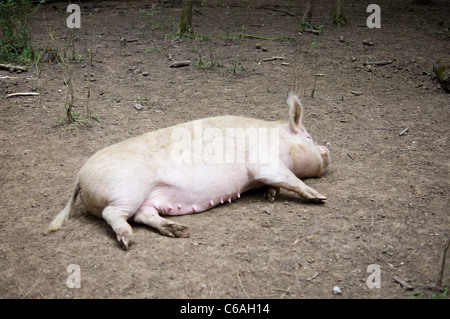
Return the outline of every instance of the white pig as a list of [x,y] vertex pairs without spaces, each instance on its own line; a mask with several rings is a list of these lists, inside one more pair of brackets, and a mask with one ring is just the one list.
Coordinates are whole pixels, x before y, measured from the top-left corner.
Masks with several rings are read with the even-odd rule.
[[159,215],[179,215],[202,212],[215,206],[239,198],[244,191],[268,185],[267,198],[273,202],[281,187],[294,192],[304,199],[316,202],[324,202],[327,198],[302,182],[299,178],[320,176],[329,164],[329,151],[326,147],[316,145],[302,123],[304,111],[298,97],[291,93],[287,100],[290,109],[288,122],[271,122],[236,116],[222,116],[189,122],[147,133],[104,148],[89,158],[78,173],[72,195],[66,206],[51,223],[48,230],[53,231],[59,229],[72,212],[75,201],[79,193],[85,208],[94,215],[105,219],[117,235],[117,239],[126,250],[133,241],[133,231],[127,220],[131,218],[135,221],[155,228],[162,234],[173,237],[188,237],[186,226],[164,218]]

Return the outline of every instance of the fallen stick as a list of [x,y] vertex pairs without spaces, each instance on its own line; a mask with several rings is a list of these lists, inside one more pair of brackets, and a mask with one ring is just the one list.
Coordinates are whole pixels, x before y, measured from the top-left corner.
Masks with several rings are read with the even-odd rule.
[[364,65],[376,65],[381,66],[391,64],[395,61],[391,60],[384,60],[382,61],[369,61],[364,63]]
[[394,276],[393,278],[395,282],[399,283],[405,290],[413,290],[415,287],[409,284],[404,280],[401,278],[397,276]]
[[272,10],[274,11],[283,13],[291,16],[296,17],[296,15],[291,13],[290,12],[278,9],[276,7],[270,6],[261,6],[261,8],[268,10]]
[[173,68],[177,68],[185,66],[189,66],[191,62],[190,60],[185,60],[187,61],[175,61],[168,67]]
[[399,136],[403,136],[404,135],[409,131],[409,128],[405,128],[402,132],[399,133]]
[[319,272],[317,272],[310,277],[305,280],[310,281],[316,278],[319,274]]
[[273,41],[277,40],[290,39],[295,39],[294,37],[286,36],[282,36],[273,38],[257,36],[253,35],[247,34],[242,33],[240,36],[242,37],[240,38],[254,38],[264,40],[268,40]]
[[39,96],[40,94],[41,93],[33,92],[19,92],[17,93],[11,93],[6,95],[6,98],[20,96]]
[[284,60],[284,57],[274,56],[275,57],[267,58],[263,59],[262,61],[266,62],[269,61],[280,60]]
[[25,67],[12,65],[10,64],[0,64],[0,69],[11,70],[16,71],[18,70],[23,71],[27,71],[27,68]]
[[247,297],[247,298],[251,299],[250,296],[249,296],[244,288],[239,275],[239,268],[237,271],[237,277],[240,285],[244,293]]
[[305,28],[307,29],[301,30],[309,33],[312,33],[317,35],[320,35],[320,31],[315,29],[309,28]]

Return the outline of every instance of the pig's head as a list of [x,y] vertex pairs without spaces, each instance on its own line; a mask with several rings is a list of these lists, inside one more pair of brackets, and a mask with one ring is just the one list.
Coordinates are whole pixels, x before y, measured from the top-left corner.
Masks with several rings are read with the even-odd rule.
[[313,177],[320,176],[326,169],[329,163],[329,151],[327,147],[317,145],[307,131],[303,124],[303,118],[304,112],[299,98],[295,95],[291,93],[287,99],[287,103],[290,107],[289,118],[289,122],[285,129],[288,131],[289,139],[288,143],[289,145],[288,149],[289,155],[288,164],[295,175],[299,177]]

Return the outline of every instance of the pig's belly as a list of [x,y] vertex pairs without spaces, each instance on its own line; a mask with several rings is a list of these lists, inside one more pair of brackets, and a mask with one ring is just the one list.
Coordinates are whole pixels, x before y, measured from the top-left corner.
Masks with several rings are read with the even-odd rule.
[[160,214],[167,215],[181,215],[201,212],[223,203],[230,202],[234,199],[239,198],[241,193],[249,189],[251,185],[251,181],[245,165],[227,164],[219,165],[186,165],[181,167],[166,169],[159,171],[160,180],[152,189],[147,197],[141,205],[154,207]]

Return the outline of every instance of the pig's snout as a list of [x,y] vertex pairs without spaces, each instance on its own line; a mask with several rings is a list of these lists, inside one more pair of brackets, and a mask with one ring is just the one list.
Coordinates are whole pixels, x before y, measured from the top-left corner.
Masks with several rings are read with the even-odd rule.
[[318,146],[318,149],[320,154],[322,158],[322,164],[320,169],[318,175],[319,176],[325,171],[329,164],[330,158],[330,153],[327,147],[323,146]]

